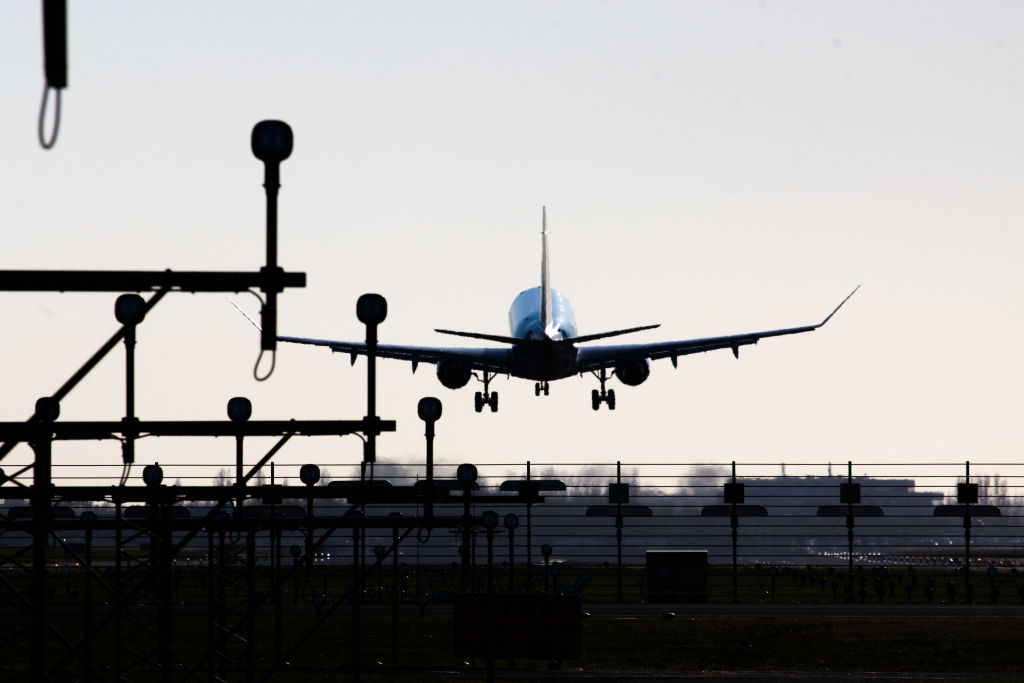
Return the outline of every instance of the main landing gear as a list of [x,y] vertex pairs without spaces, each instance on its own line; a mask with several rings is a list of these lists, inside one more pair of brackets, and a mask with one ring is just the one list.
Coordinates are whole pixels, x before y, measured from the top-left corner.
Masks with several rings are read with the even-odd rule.
[[484,392],[475,392],[474,401],[475,412],[482,412],[484,405],[490,406],[491,412],[497,412],[498,408],[498,392],[489,392],[489,383],[495,374],[487,371],[483,371],[483,377],[476,376],[478,380],[484,383]]
[[596,389],[592,390],[592,408],[597,412],[602,402],[607,403],[609,410],[615,410],[616,405],[616,401],[614,389],[610,389],[606,390],[605,385],[608,378],[606,369],[602,368],[599,373],[592,373],[599,378],[600,384],[600,392]]
[[549,382],[546,381],[542,382],[537,382],[535,385],[535,396],[540,396],[542,392],[545,396],[549,395]]

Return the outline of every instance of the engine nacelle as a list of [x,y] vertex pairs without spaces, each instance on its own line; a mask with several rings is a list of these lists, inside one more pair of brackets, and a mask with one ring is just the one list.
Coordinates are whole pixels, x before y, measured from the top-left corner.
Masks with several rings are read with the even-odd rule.
[[436,369],[436,373],[439,380],[442,385],[450,389],[458,389],[465,386],[470,380],[472,373],[470,369],[461,365],[442,361],[437,364]]
[[614,373],[622,383],[631,386],[636,386],[642,383],[649,377],[650,371],[650,364],[649,359],[640,359],[642,360],[629,361],[615,366]]

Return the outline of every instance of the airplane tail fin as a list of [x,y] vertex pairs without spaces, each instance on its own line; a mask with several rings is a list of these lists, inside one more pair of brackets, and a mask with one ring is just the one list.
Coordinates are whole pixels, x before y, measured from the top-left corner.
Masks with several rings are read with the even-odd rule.
[[541,276],[541,295],[540,322],[543,330],[547,333],[552,321],[551,309],[552,307],[552,301],[549,274],[548,247],[546,220],[546,207],[542,205],[542,253]]

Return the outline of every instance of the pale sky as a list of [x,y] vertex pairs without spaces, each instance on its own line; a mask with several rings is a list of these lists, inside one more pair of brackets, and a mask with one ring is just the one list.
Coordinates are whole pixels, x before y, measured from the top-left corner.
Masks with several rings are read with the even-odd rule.
[[[613,381],[619,408],[592,412],[590,376],[553,382],[549,397],[534,398],[532,381],[497,379],[498,414],[473,412],[474,383],[456,392],[439,385],[432,368],[380,360],[379,413],[400,429],[379,439],[380,461],[422,460],[424,427],[415,415],[418,398],[434,394],[445,404],[437,441],[438,458],[449,462],[840,463],[1009,462],[1021,459],[1024,388],[1021,257],[1024,184],[1024,5],[1018,2],[761,2],[69,2],[69,78],[57,147],[43,152],[35,136],[43,79],[40,3],[11,3],[0,12],[3,240],[0,269],[257,270],[264,262],[263,166],[249,152],[249,132],[259,119],[282,118],[294,128],[295,150],[282,167],[279,259],[285,270],[308,273],[308,287],[281,296],[280,334],[358,340],[365,334],[353,313],[358,294],[376,290],[390,301],[381,342],[429,345],[462,343],[432,332],[437,327],[506,334],[508,305],[519,291],[539,284],[540,205],[548,206],[553,284],[573,303],[580,334],[657,322],[661,328],[634,337],[648,342],[747,332],[819,322],[856,284],[863,288],[825,328],[811,334],[762,341],[734,358],[728,351],[653,363],[649,381],[634,389]],[[275,374],[264,384],[251,379],[259,336],[221,296],[176,294],[159,304],[139,331],[137,407],[141,419],[220,419],[230,396],[249,395],[256,418],[347,419],[365,415],[365,364],[317,348],[280,346]],[[113,294],[1,293],[0,420],[22,420],[114,332]],[[63,403],[64,420],[117,420],[123,415],[123,351],[117,350]],[[171,478],[232,463],[231,441],[152,439],[138,444],[138,461],[166,463]],[[284,468],[311,460],[336,470],[359,461],[361,444],[348,438],[292,441],[278,460]],[[57,463],[119,467],[117,443],[58,446]],[[31,461],[23,446],[1,466]],[[254,461],[271,443],[258,440],[249,452]]]

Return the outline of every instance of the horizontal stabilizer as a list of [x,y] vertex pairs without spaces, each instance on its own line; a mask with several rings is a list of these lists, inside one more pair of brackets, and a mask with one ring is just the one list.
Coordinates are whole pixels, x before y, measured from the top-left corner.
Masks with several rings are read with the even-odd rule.
[[660,327],[660,324],[649,325],[630,328],[600,333],[586,335],[560,340],[564,343],[581,343],[610,337],[623,335],[640,331],[652,329]]
[[[514,344],[544,343],[550,340],[538,339],[528,339],[482,333],[469,332],[439,329],[434,330],[439,333],[465,337],[501,343]],[[655,324],[605,332],[562,339],[553,340],[561,344],[574,344],[656,328],[661,325]]]
[[496,342],[500,343],[515,344],[522,343],[528,341],[520,338],[505,336],[470,332],[441,329],[435,329],[435,332],[451,335]]

